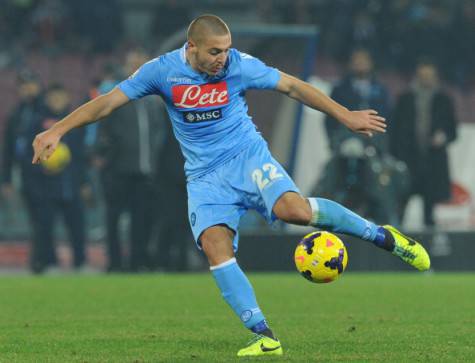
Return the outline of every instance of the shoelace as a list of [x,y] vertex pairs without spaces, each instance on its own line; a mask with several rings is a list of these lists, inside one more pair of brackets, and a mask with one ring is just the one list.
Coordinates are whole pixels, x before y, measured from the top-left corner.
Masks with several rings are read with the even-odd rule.
[[247,346],[249,346],[253,344],[265,336],[261,335],[262,334],[254,334],[253,338],[248,342]]

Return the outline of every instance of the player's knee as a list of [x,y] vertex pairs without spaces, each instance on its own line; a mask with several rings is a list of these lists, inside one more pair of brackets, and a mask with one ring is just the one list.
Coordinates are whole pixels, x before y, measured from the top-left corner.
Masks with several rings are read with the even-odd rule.
[[310,207],[305,198],[295,193],[287,193],[281,197],[276,204],[273,210],[277,218],[286,222],[301,225],[308,225],[312,217],[312,212]]
[[228,232],[224,227],[211,227],[203,232],[200,238],[200,242],[203,250],[209,262],[210,266],[215,266],[227,261],[234,256],[232,244],[232,238],[233,236],[231,231]]

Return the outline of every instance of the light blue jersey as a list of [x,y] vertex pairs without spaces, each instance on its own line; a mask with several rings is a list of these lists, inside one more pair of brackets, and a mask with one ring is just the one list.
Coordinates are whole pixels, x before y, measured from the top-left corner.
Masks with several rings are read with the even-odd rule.
[[257,59],[234,49],[230,50],[226,65],[219,75],[212,77],[192,69],[185,59],[186,46],[145,63],[134,75],[117,86],[132,100],[151,94],[159,95],[164,99],[173,127],[175,135],[179,142],[186,161],[185,170],[188,181],[188,212],[190,224],[197,244],[201,248],[199,239],[203,231],[212,226],[223,224],[235,231],[233,246],[237,251],[238,243],[238,227],[241,216],[249,209],[256,209],[269,223],[275,219],[272,210],[275,203],[282,194],[288,191],[298,192],[297,188],[282,166],[272,157],[265,142],[247,113],[248,109],[244,96],[246,89],[275,89],[280,79],[280,73]]
[[215,169],[236,155],[247,146],[261,137],[247,112],[248,108],[244,96],[246,89],[275,89],[280,77],[278,70],[267,66],[258,59],[234,49],[230,50],[226,65],[219,75],[212,77],[194,70],[185,58],[186,46],[154,59],[145,64],[128,79],[117,85],[131,100],[153,94],[159,95],[164,99],[173,127],[175,135],[179,142],[185,159],[185,170],[188,180],[201,176]]

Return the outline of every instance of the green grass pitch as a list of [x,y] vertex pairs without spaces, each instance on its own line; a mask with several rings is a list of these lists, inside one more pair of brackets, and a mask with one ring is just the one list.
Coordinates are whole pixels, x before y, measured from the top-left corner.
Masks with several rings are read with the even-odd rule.
[[224,362],[242,361],[291,362],[440,362],[475,361],[475,274],[419,274],[415,273],[385,274],[372,273],[368,274],[347,273],[334,283],[323,285],[311,284],[296,273],[284,274],[248,274],[256,290],[259,303],[272,327],[284,346],[284,357],[266,357],[252,360],[235,357],[237,350],[245,345],[250,336],[221,298],[210,273],[174,275],[157,274],[143,275],[68,276],[6,276],[0,278],[0,362]]

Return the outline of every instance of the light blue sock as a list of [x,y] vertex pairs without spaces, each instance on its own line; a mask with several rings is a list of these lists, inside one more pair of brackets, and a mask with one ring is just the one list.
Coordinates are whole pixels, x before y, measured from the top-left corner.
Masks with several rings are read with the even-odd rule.
[[367,220],[339,204],[330,200],[322,198],[308,198],[312,211],[312,219],[309,225],[327,230],[333,232],[346,234],[358,237],[364,240],[371,241],[378,245],[384,241],[384,231],[382,228]]
[[224,299],[230,306],[246,327],[254,331],[256,326],[266,328],[265,318],[257,303],[253,289],[249,281],[237,263],[235,257],[219,265],[209,267]]

